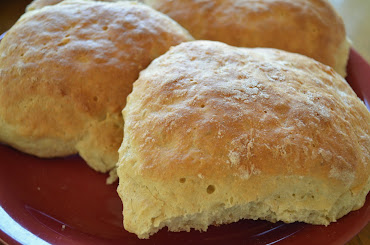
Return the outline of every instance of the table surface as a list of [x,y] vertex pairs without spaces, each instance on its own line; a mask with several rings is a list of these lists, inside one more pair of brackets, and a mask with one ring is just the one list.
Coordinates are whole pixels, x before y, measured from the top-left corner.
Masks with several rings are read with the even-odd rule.
[[[329,0],[334,6],[342,17],[346,26],[347,34],[352,42],[354,48],[370,63],[370,0]],[[24,9],[31,0],[14,0],[12,1],[1,1],[0,6],[0,33],[2,33],[9,29],[24,12]],[[370,244],[370,225],[368,224],[359,234],[346,244],[348,245],[365,245]]]

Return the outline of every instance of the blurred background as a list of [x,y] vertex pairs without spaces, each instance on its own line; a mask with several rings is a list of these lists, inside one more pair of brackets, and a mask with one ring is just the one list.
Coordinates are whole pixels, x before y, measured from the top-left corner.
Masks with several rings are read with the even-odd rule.
[[[355,49],[370,63],[370,0],[329,0],[334,6],[342,17],[345,23],[348,35],[352,42]],[[14,0],[10,1],[0,1],[0,33],[4,32],[10,28],[24,12],[25,8],[32,0]]]
[[9,29],[25,11],[25,7],[33,0],[13,0],[11,1],[1,1],[0,4],[0,32],[2,33]]
[[347,34],[351,40],[355,49],[370,63],[370,0],[329,0],[334,6],[342,17],[346,26]]

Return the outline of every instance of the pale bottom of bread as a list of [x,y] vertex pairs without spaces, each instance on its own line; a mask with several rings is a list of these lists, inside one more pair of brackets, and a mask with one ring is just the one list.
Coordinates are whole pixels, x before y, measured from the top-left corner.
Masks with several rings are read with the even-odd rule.
[[75,143],[72,139],[69,141],[62,139],[47,137],[40,138],[34,137],[26,137],[22,136],[22,132],[16,128],[0,120],[0,142],[7,144],[18,150],[28,154],[34,155],[41,158],[46,158],[61,157],[76,154]]
[[346,77],[347,74],[346,69],[349,56],[350,46],[351,48],[351,42],[349,38],[347,37],[341,44],[339,48],[335,58],[336,62],[335,66],[333,67],[342,77]]
[[350,211],[358,209],[358,207],[353,207],[352,203],[348,201],[351,194],[349,192],[343,196],[342,200],[337,200],[343,204],[327,213],[314,210],[296,210],[292,209],[279,212],[272,210],[271,206],[267,204],[268,200],[266,202],[252,202],[242,205],[235,206],[230,208],[226,208],[222,205],[211,210],[208,210],[202,213],[190,214],[183,216],[170,218],[161,222],[157,228],[153,226],[151,230],[148,234],[144,234],[141,238],[148,238],[148,235],[156,232],[163,227],[168,227],[169,230],[174,232],[183,231],[189,231],[193,228],[200,231],[206,231],[210,225],[228,224],[234,222],[244,219],[249,219],[258,220],[256,219],[266,220],[274,223],[278,221],[282,221],[287,223],[302,222],[318,225],[327,225],[331,222],[333,222],[342,217]]
[[[146,239],[164,227],[171,231],[189,231],[193,229],[205,232],[209,226],[232,223],[242,219],[265,220],[273,222],[282,221],[287,223],[302,222],[318,225],[328,225],[350,212],[363,206],[370,185],[368,183],[366,188],[355,194],[349,189],[342,193],[337,192],[327,186],[317,190],[321,183],[308,182],[301,185],[292,180],[291,190],[286,189],[287,185],[283,182],[281,186],[276,186],[276,190],[268,195],[264,195],[272,190],[269,186],[265,190],[261,190],[261,195],[256,197],[254,201],[243,202],[242,198],[239,194],[234,195],[227,189],[226,194],[216,195],[214,200],[208,198],[209,194],[205,193],[203,201],[198,192],[190,188],[194,195],[187,197],[191,200],[186,200],[187,192],[179,193],[161,192],[162,186],[156,184],[150,185],[142,185],[143,182],[128,177],[125,181],[121,179],[118,191],[123,201],[124,207],[124,221],[125,229],[136,234],[140,239]],[[180,191],[175,184],[167,184],[173,190]],[[306,185],[307,189],[300,189]],[[317,193],[312,191],[316,189]]]
[[[114,135],[121,132],[120,128],[115,126],[115,122],[109,121],[100,122],[95,125],[90,127],[86,134],[82,136],[72,136],[64,135],[56,137],[57,136],[35,136],[28,132],[25,133],[20,129],[6,123],[0,119],[0,141],[22,152],[42,158],[47,158],[64,157],[72,155],[79,154],[93,170],[104,173],[111,171],[110,176],[107,180],[107,183],[113,183],[117,178],[115,166],[119,154],[116,152],[117,144],[111,143],[111,139],[120,138],[122,137],[119,133],[117,138]],[[110,133],[105,134],[100,132],[105,129]],[[34,129],[36,132],[37,128]]]

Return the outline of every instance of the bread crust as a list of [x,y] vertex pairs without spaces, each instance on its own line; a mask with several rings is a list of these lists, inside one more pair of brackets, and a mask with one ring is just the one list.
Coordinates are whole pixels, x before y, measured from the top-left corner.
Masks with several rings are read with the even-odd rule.
[[42,8],[46,6],[49,6],[57,4],[63,1],[64,0],[33,0],[26,8],[26,12],[36,10]]
[[305,56],[272,49],[235,48],[218,42],[204,41],[196,41],[180,44],[152,62],[150,66],[140,74],[123,112],[125,123],[118,170],[120,181],[118,190],[124,206],[124,227],[144,239],[165,226],[174,231],[195,229],[206,230],[209,225],[228,223],[247,218],[289,222],[301,221],[309,223],[327,225],[351,211],[361,207],[369,190],[370,156],[370,113],[343,78],[331,68]]
[[346,37],[345,27],[342,19],[327,0],[209,0],[184,0],[180,1],[164,0],[143,0],[146,4],[166,14],[183,26],[197,39],[221,41],[230,45],[244,47],[264,47],[275,48],[306,55],[334,68],[341,76],[346,76],[346,68],[349,52],[349,44]]
[[[75,0],[34,0],[27,6],[26,10],[27,12],[43,8],[44,7],[58,4],[59,3],[65,1],[77,1]],[[108,2],[112,2],[127,1],[131,1],[140,2],[142,1],[128,0],[76,0],[79,1],[93,1]]]
[[10,145],[22,151],[41,157],[56,157],[79,153],[91,167],[98,171],[105,172],[113,168],[118,158],[117,150],[121,144],[123,121],[120,113],[126,102],[126,96],[131,92],[132,84],[137,78],[140,72],[155,58],[164,53],[172,46],[193,39],[182,27],[166,16],[142,4],[126,2],[110,3],[83,1],[65,1],[57,5],[26,13],[20,19],[8,32],[0,43],[0,141]]

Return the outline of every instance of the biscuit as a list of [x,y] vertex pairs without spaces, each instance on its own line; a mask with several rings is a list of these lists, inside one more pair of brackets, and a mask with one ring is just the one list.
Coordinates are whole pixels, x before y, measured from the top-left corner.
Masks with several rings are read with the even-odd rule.
[[230,45],[244,47],[264,47],[275,48],[305,55],[332,67],[344,77],[346,74],[346,66],[349,54],[349,44],[347,40],[343,21],[327,0],[215,0],[183,0],[179,1],[165,0],[143,0],[146,4],[166,14],[183,26],[197,39],[221,41]]
[[28,12],[8,31],[0,44],[0,141],[27,153],[46,158],[65,156],[78,153],[94,169],[101,172],[106,172],[113,169],[118,159],[118,149],[122,141],[123,127],[121,112],[125,105],[127,96],[131,91],[133,82],[138,78],[139,72],[147,66],[155,58],[164,53],[172,46],[192,39],[188,32],[167,16],[154,10],[146,5],[128,2],[110,3],[83,1],[65,1],[60,4]]
[[118,192],[123,202],[124,228],[137,234],[139,238],[146,238],[166,226],[172,231],[188,231],[192,228],[204,231],[212,224],[223,224],[245,219],[292,222],[299,221],[314,224],[328,225],[349,212],[362,207],[370,187],[370,113],[345,80],[331,68],[305,56],[269,48],[238,48],[212,41],[196,41],[180,44],[152,62],[141,74],[128,98],[123,114],[125,123],[123,143],[119,151],[120,156],[117,173],[120,178]]

